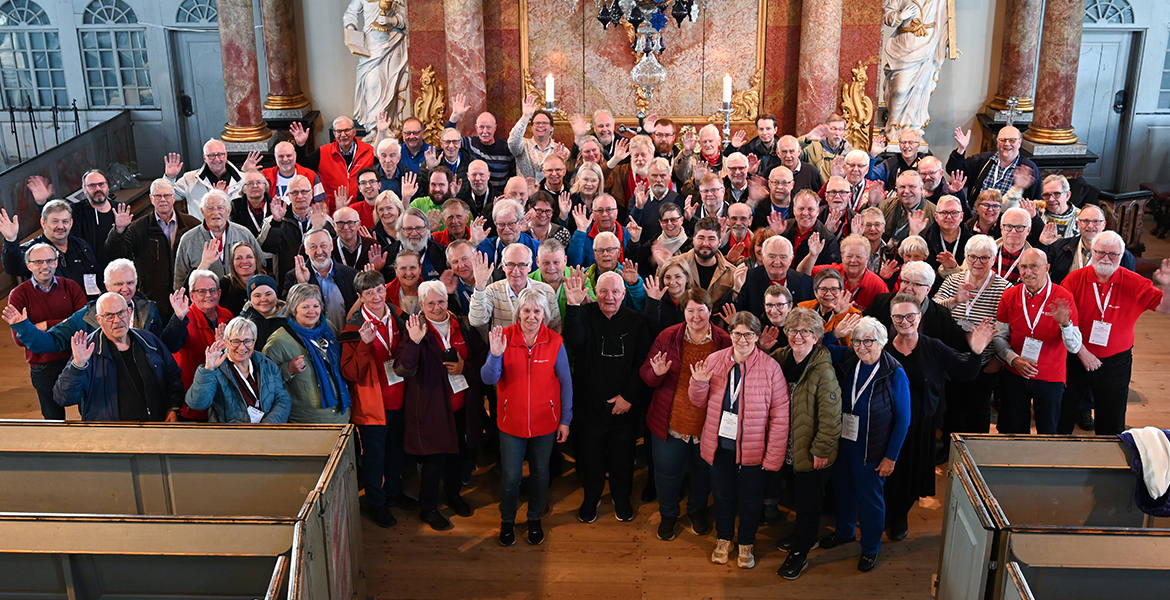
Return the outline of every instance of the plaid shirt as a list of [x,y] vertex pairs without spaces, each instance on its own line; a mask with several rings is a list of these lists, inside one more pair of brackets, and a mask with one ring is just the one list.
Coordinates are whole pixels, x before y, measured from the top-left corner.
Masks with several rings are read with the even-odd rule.
[[987,175],[984,180],[980,192],[992,189],[999,190],[1004,196],[1014,183],[1014,173],[1019,164],[1019,154],[1012,163],[1006,167],[1001,167],[998,157],[993,155],[989,160],[988,170]]

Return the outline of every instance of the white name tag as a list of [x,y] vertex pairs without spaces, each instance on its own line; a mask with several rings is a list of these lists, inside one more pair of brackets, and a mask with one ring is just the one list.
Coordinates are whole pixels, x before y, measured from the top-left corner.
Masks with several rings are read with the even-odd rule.
[[1107,346],[1111,330],[1111,323],[1098,320],[1093,322],[1089,340],[1090,344],[1104,347]]
[[1029,361],[1034,363],[1038,363],[1042,347],[1042,343],[1041,341],[1031,337],[1026,337],[1023,346],[1020,356]]
[[403,381],[403,378],[396,374],[394,367],[394,360],[392,359],[384,362],[383,364],[388,386],[392,386]]
[[101,292],[97,284],[96,274],[84,274],[83,277],[84,285],[86,294],[91,296],[100,294]]
[[860,421],[859,416],[854,414],[844,413],[842,416],[842,425],[841,438],[850,441],[857,441],[859,433]]
[[738,416],[735,412],[723,411],[718,433],[719,437],[725,438],[733,440],[737,439],[738,427]]
[[457,375],[449,374],[448,376],[450,385],[452,389],[453,393],[458,393],[469,388],[469,384],[466,378],[462,374]]
[[247,406],[247,412],[251,423],[255,424],[260,423],[266,413],[258,409],[251,406]]

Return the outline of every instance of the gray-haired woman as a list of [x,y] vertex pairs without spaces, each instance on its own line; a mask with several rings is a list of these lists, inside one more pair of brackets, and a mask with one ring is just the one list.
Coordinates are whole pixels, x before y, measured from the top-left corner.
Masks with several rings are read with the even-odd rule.
[[235,317],[226,325],[222,339],[216,341],[205,350],[205,363],[197,368],[192,384],[186,395],[186,404],[197,411],[210,409],[210,420],[231,423],[287,423],[291,405],[291,399],[282,382],[279,368],[274,362],[255,350],[257,335],[256,325],[244,317]]
[[289,313],[288,322],[270,336],[263,352],[278,365],[292,401],[289,423],[348,423],[350,419],[350,394],[348,384],[341,375],[341,346],[324,318],[324,305],[320,289],[313,284],[296,284],[289,291],[287,301]]

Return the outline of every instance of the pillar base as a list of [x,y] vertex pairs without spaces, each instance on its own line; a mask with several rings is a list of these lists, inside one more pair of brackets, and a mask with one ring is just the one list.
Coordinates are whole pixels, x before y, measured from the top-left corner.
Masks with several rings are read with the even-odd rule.
[[266,122],[261,122],[259,125],[242,127],[229,125],[225,125],[225,129],[220,139],[225,143],[242,143],[265,142],[272,137],[272,133],[268,128]]
[[311,111],[310,103],[301,93],[290,96],[277,96],[269,94],[262,106],[264,119],[278,119],[301,118]]
[[[1010,108],[1007,104],[1008,98],[997,94],[984,110],[984,114],[990,117],[992,121],[1000,123],[1007,123]],[[1032,123],[1034,106],[1032,97],[1017,97],[1018,102],[1015,113],[1012,117],[1013,124],[1018,123]]]
[[[1036,145],[1077,145],[1078,139],[1074,133],[1074,128],[1070,127],[1066,128],[1049,128],[1033,125],[1023,134],[1024,143],[1031,142]],[[1083,149],[1078,153],[1084,153]]]
[[[1087,155],[1087,144],[1077,143],[1052,144],[1050,143],[1037,143],[1029,139],[1025,139],[1021,144],[1021,148],[1032,156],[1036,157],[1077,156]],[[1036,131],[1034,129],[1029,129],[1028,132]]]

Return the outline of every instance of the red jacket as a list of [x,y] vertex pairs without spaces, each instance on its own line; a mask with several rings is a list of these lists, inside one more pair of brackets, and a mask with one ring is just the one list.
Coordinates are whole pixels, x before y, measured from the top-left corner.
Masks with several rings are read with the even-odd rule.
[[[680,323],[667,328],[660,333],[640,370],[641,379],[649,386],[655,389],[647,413],[646,422],[650,432],[661,440],[666,440],[676,387],[682,367],[681,355],[687,323]],[[712,325],[711,330],[714,352],[731,346],[730,336],[726,331]],[[671,365],[667,373],[660,377],[655,374],[651,365],[651,358],[663,351]]]
[[515,437],[530,438],[546,435],[557,431],[561,416],[561,385],[555,373],[556,360],[563,343],[562,337],[542,324],[532,349],[527,348],[520,326],[515,324],[502,330],[507,340],[507,346],[502,357],[502,376],[496,385],[498,400],[498,425],[500,430]]
[[[215,331],[210,325],[205,315],[195,307],[191,307],[188,313],[187,336],[186,343],[173,356],[181,370],[184,389],[190,389],[196,369],[206,361],[206,349],[215,342]],[[197,421],[208,421],[208,410],[194,410],[184,403],[181,409],[182,416]],[[226,325],[234,316],[230,311],[222,307],[217,306],[217,323]]]
[[397,317],[391,317],[389,333],[379,322],[375,321],[378,332],[392,346],[390,354],[377,340],[372,344],[366,344],[361,340],[359,331],[365,319],[363,310],[357,309],[349,318],[339,338],[342,344],[341,375],[350,382],[352,391],[351,422],[358,425],[386,425],[386,410],[402,410],[405,385],[402,380],[388,387],[384,363],[397,353],[405,334]]
[[[781,366],[763,351],[756,348],[744,363],[745,375],[741,400],[738,405],[738,432],[736,442],[737,464],[744,466],[762,465],[765,470],[776,471],[783,466],[787,449],[789,422],[789,393]],[[723,400],[733,363],[733,349],[729,347],[712,353],[706,361],[706,371],[712,375],[707,383],[692,378],[689,389],[690,400],[697,406],[707,406],[707,416],[701,436],[701,455],[706,462],[712,465],[718,442]]]
[[375,156],[373,148],[369,145],[359,140],[355,140],[356,147],[352,166],[348,165],[346,161],[340,153],[336,141],[320,148],[320,161],[318,167],[318,172],[325,192],[330,214],[334,211],[335,192],[338,187],[343,185],[347,187],[351,194],[355,194],[358,187],[356,177],[358,172],[375,164]]

